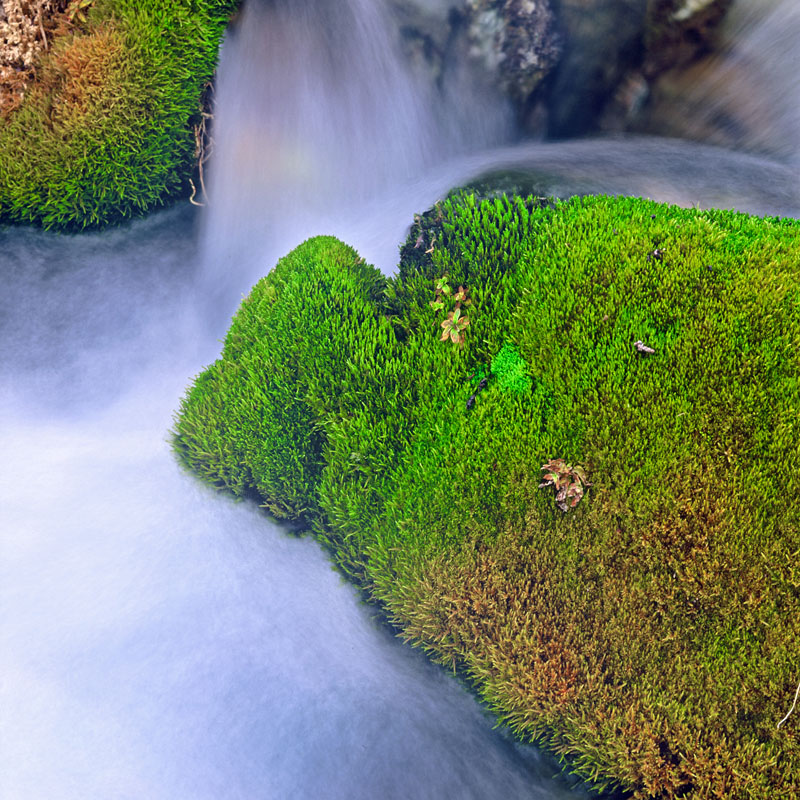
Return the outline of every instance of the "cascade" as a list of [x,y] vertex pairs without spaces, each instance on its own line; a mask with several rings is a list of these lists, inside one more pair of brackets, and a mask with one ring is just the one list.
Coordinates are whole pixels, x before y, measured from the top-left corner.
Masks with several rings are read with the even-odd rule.
[[216,141],[209,182],[210,206],[203,239],[211,285],[227,272],[245,273],[251,281],[270,268],[275,260],[313,232],[370,228],[370,221],[386,215],[387,196],[413,182],[423,181],[431,169],[456,156],[510,141],[512,131],[510,107],[497,93],[467,84],[461,97],[442,93],[411,68],[400,49],[398,35],[386,4],[369,0],[341,0],[334,4],[307,0],[246,3],[240,21],[226,35],[220,63],[214,136]]

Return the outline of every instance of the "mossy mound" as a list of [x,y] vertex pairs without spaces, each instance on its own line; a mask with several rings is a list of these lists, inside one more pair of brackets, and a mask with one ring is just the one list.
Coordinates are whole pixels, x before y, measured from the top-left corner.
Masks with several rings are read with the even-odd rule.
[[333,237],[312,238],[288,255],[253,289],[234,319],[221,358],[195,381],[176,418],[174,446],[182,461],[211,483],[240,495],[252,494],[277,516],[298,520],[327,544],[340,567],[385,608],[406,639],[467,677],[484,700],[521,738],[546,744],[599,787],[619,786],[639,797],[754,798],[800,796],[800,713],[776,728],[790,706],[798,680],[800,622],[800,222],[726,212],[688,210],[637,199],[591,197],[551,203],[506,197],[480,202],[470,195],[447,199],[414,224],[403,252],[427,253],[424,259],[403,257],[397,278],[386,278]]
[[73,229],[102,226],[142,213],[187,190],[196,161],[195,125],[202,120],[201,96],[214,71],[220,39],[228,19],[238,3],[233,0],[98,0],[91,6],[85,23],[57,39],[38,67],[36,80],[27,90],[20,106],[0,123],[0,221],[34,223],[46,228]]

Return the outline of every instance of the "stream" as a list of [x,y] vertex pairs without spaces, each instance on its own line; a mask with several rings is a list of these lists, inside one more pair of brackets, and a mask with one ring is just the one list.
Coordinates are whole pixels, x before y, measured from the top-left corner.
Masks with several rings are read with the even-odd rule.
[[492,172],[524,172],[545,193],[601,192],[640,195],[688,206],[735,208],[752,213],[800,216],[798,141],[799,72],[785,62],[800,51],[800,18],[790,1],[773,0],[755,17],[746,1],[732,18],[730,60],[768,40],[792,44],[759,51],[769,82],[781,76],[774,154],[734,151],[704,143],[639,136],[550,143],[519,142],[505,102],[466,80],[447,96],[436,96],[404,63],[382,3],[370,0],[251,2],[223,45],[217,87],[216,148],[209,165],[209,206],[200,210],[185,203],[100,234],[61,235],[24,228],[0,228],[0,454],[0,797],[4,800],[245,800],[398,798],[557,799],[589,796],[548,754],[514,741],[452,676],[397,639],[332,567],[326,552],[311,538],[290,535],[255,506],[212,491],[179,467],[169,449],[169,430],[181,397],[193,377],[220,354],[220,341],[242,296],[283,255],[312,234],[336,234],[387,274],[395,273],[398,249],[413,218],[452,188]]

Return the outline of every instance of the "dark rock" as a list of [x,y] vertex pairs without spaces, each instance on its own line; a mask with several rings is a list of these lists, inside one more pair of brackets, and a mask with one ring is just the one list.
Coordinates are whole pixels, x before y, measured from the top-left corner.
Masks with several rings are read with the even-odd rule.
[[462,79],[468,64],[469,81],[478,81],[499,87],[511,98],[524,131],[557,139],[583,135],[593,130],[640,130],[654,92],[654,86],[663,74],[690,67],[714,46],[715,31],[733,0],[390,0],[407,54],[418,69],[426,72],[441,89]]
[[464,6],[464,0],[439,0],[435,2],[419,2],[419,0],[390,0],[389,5],[396,19],[401,35],[401,42],[406,53],[416,68],[429,75],[435,83],[440,83],[450,50],[456,26],[457,9]]
[[642,72],[646,78],[651,79],[668,69],[687,65],[709,50],[718,26],[733,0],[649,0],[644,41],[645,52]]
[[[688,40],[695,39],[695,51],[669,44],[678,33],[656,35],[658,31],[650,30],[651,49],[657,39],[663,44],[664,54],[659,62],[653,54],[647,55],[642,69],[648,69],[650,98],[641,111],[613,129],[691,139],[780,158],[795,157],[798,150],[796,104],[796,72],[786,66],[792,62],[794,44],[800,31],[800,17],[795,0],[773,0],[754,4],[709,2],[700,7],[699,2],[673,5],[676,15],[683,9],[695,11],[693,15],[672,22],[682,26]],[[655,74],[665,63],[666,53],[671,53],[675,64]]]
[[536,105],[541,96],[540,87],[557,62],[561,51],[561,42],[550,0],[411,0],[390,0],[390,6],[396,18],[405,50],[415,67],[427,74],[441,88],[464,79],[464,75],[486,87],[499,88],[511,98],[520,119],[527,120],[527,129],[544,129],[541,107]]
[[559,0],[557,10],[565,41],[563,56],[555,72],[549,95],[549,135],[556,139],[585,134],[593,128],[599,115],[625,76],[641,62],[643,54],[643,37],[647,15],[647,0]]
[[[732,0],[648,0],[642,43],[641,65],[633,65],[621,79],[600,120],[600,127],[605,130],[642,132],[653,127],[649,121],[654,108],[660,104],[665,92],[671,95],[670,82],[687,70],[692,71],[695,63],[713,49],[719,24],[732,4]],[[664,74],[669,75],[665,86],[661,86]]]

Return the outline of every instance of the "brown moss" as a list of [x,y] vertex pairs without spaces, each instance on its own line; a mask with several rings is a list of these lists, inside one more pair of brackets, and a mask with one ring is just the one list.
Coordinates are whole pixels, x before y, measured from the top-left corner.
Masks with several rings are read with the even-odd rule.
[[51,121],[69,124],[70,119],[83,117],[89,110],[99,108],[104,89],[108,84],[108,75],[120,63],[124,50],[124,40],[122,34],[108,27],[93,30],[90,34],[72,38],[65,47],[55,54],[43,79],[40,89],[54,98],[51,108]]
[[[742,521],[745,507],[730,500],[734,469],[722,469],[706,457],[693,468],[665,476],[668,500],[657,502],[648,519],[622,522],[621,503],[599,484],[594,502],[570,518],[548,517],[533,500],[534,480],[514,489],[531,497],[523,520],[508,524],[491,548],[474,540],[454,558],[439,558],[428,566],[415,588],[391,606],[406,639],[427,649],[437,660],[465,672],[501,719],[521,736],[549,744],[557,754],[568,758],[599,786],[621,785],[633,789],[635,798],[758,797],[764,785],[792,785],[790,752],[773,746],[777,699],[791,695],[791,686],[771,687],[763,670],[763,648],[773,648],[777,658],[786,658],[786,633],[754,622],[769,612],[770,592],[761,582],[762,564],[732,559],[730,541]],[[744,608],[745,624],[757,627],[744,634],[730,621],[741,620]],[[730,697],[732,671],[743,692]]]

